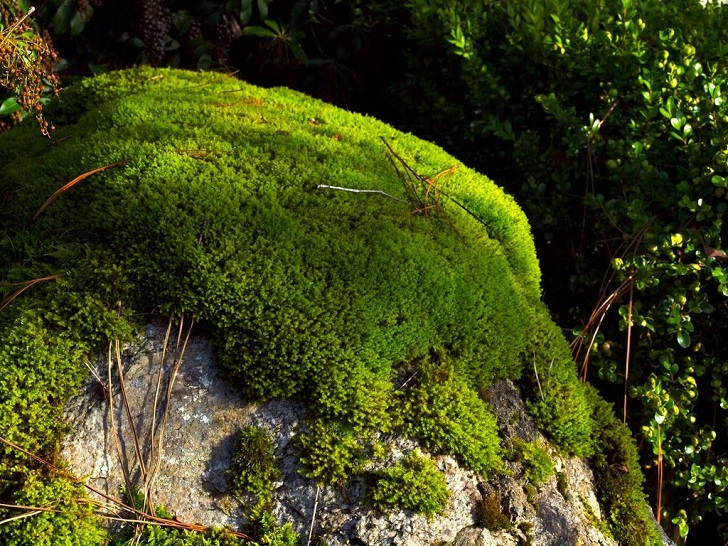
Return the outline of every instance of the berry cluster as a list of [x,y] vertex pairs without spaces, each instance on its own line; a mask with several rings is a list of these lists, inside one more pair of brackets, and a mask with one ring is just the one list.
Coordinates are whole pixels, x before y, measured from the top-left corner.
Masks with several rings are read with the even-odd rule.
[[58,58],[47,32],[40,33],[38,29],[27,14],[22,14],[18,0],[0,5],[0,20],[2,24],[0,34],[0,85],[12,91],[21,110],[10,117],[10,121],[2,124],[0,131],[20,121],[21,112],[32,113],[37,120],[44,135],[48,136],[54,129],[43,116],[43,107],[40,99],[42,94],[50,90],[57,91],[60,82],[54,68]]
[[171,25],[171,21],[164,8],[163,0],[140,0],[141,12],[140,27],[143,39],[149,58],[149,63],[153,66],[158,66],[162,63]]

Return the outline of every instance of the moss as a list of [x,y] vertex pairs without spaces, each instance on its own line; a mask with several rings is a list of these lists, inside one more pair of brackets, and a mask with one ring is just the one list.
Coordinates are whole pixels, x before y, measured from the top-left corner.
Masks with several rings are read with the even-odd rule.
[[591,461],[595,469],[595,476],[600,502],[612,535],[622,544],[629,546],[645,545],[650,546],[657,546],[662,544],[661,536],[650,514],[642,484],[644,479],[640,469],[639,460],[636,446],[626,425],[617,419],[612,406],[600,398],[594,389],[590,387],[588,393],[593,408],[598,444],[597,450]]
[[467,467],[486,477],[503,469],[497,422],[487,405],[476,393],[466,380],[447,362],[435,362],[427,361],[422,364],[414,378],[399,391],[401,395],[400,412],[404,420],[403,434],[420,439],[424,447],[432,452],[451,454]]
[[[591,453],[593,424],[582,386],[565,358],[560,335],[540,305],[540,275],[528,223],[514,201],[488,179],[463,166],[442,177],[447,192],[441,210],[419,211],[400,201],[408,196],[381,136],[414,171],[430,177],[459,163],[438,148],[367,117],[354,115],[288,90],[256,88],[224,75],[141,68],[84,80],[66,89],[48,111],[59,127],[51,145],[31,126],[20,126],[0,136],[0,279],[14,283],[47,277],[54,280],[33,284],[0,313],[0,435],[52,459],[63,431],[60,409],[87,373],[84,362],[111,339],[127,339],[150,313],[192,317],[212,334],[217,360],[244,394],[254,398],[299,397],[310,405],[313,434],[301,435],[302,457],[311,477],[338,482],[357,472],[372,451],[375,431],[408,431],[435,450],[448,451],[479,472],[497,471],[499,458],[496,422],[478,395],[492,380],[521,377],[528,384],[533,351],[544,387],[544,400],[533,399],[530,406],[547,434],[568,453]],[[13,449],[2,447],[0,497],[8,500],[20,490],[16,473],[38,470]],[[68,181],[112,163],[110,167],[82,179],[30,222],[45,200]],[[421,375],[406,390],[394,388],[398,372],[420,367]],[[321,185],[386,193],[354,193]],[[2,296],[9,296],[19,285],[4,285]],[[397,413],[407,407],[404,423]]]
[[572,501],[572,496],[568,488],[568,483],[567,478],[565,472],[556,472],[557,484],[557,489],[564,499],[568,502]]
[[522,465],[525,476],[529,483],[536,486],[542,483],[552,476],[555,468],[554,463],[548,453],[545,446],[542,441],[526,442],[515,437],[512,441],[511,458]]
[[479,522],[483,527],[491,531],[509,530],[513,527],[510,519],[504,512],[501,501],[501,494],[499,490],[495,489],[489,489],[482,492],[479,503],[479,513],[478,511]]
[[609,538],[614,538],[612,534],[610,526],[602,519],[597,516],[589,503],[584,498],[580,496],[579,499],[584,510],[587,519],[593,527],[601,531],[603,535]]
[[266,498],[272,493],[273,483],[282,477],[279,461],[276,456],[273,443],[266,431],[250,425],[241,431],[234,449],[231,467],[228,471],[230,479],[232,492],[237,495],[253,494],[261,498]]
[[[71,481],[63,477],[48,475],[44,470],[24,470],[14,476],[16,489],[8,500],[8,504],[24,506],[49,508],[60,512],[42,511],[29,517],[4,522],[0,528],[0,538],[5,546],[55,546],[61,544],[71,546],[101,545],[106,543],[106,533],[102,528],[98,519],[93,516],[93,506],[83,499],[84,489],[82,485]],[[0,520],[17,516],[17,512],[0,509]]]
[[[65,376],[46,376],[59,390],[44,409],[2,411],[18,421],[6,422],[0,433],[19,439],[23,421],[40,422],[25,447],[52,450],[61,402],[77,387],[84,369],[81,363],[110,338],[129,336],[133,318],[152,312],[192,315],[212,332],[219,361],[245,394],[258,398],[301,396],[313,404],[318,417],[361,435],[390,427],[393,366],[427,356],[435,345],[457,359],[459,372],[473,384],[520,375],[519,355],[530,327],[532,302],[539,300],[539,272],[527,222],[515,203],[490,181],[461,165],[447,177],[447,192],[469,210],[443,199],[444,214],[415,214],[407,205],[380,194],[359,194],[322,188],[317,185],[379,190],[402,199],[406,194],[381,136],[415,171],[431,175],[458,163],[439,149],[369,118],[347,113],[291,91],[259,89],[226,76],[141,68],[82,81],[66,90],[50,109],[58,123],[57,141],[51,146],[30,127],[19,127],[0,138],[0,194],[3,200],[0,275],[10,281],[24,281],[64,271],[65,276],[27,290],[0,319],[6,334],[0,351],[13,352],[39,339],[53,339],[33,356],[43,369],[63,368]],[[56,188],[87,172],[117,162],[66,191],[29,226],[29,220]],[[13,393],[23,391],[34,397],[40,383],[19,383],[2,392],[6,407],[29,404]]]
[[562,333],[550,318],[545,308],[538,308],[535,318],[535,328],[523,354],[524,360],[524,376],[522,380],[523,390],[529,393],[526,405],[538,424],[539,428],[563,454],[569,456],[588,457],[594,453],[595,446],[594,425],[591,408],[584,385],[577,376],[575,365],[571,357],[568,345]]
[[384,511],[399,508],[407,509],[426,516],[431,517],[443,510],[449,497],[449,492],[444,475],[435,466],[434,461],[414,450],[400,462],[376,473],[376,480],[368,493],[368,497],[373,506]]

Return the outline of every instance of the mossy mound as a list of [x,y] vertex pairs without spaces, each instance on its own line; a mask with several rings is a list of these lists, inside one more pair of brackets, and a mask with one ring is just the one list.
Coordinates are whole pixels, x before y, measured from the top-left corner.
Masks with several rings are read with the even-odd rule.
[[[484,474],[501,466],[495,419],[478,396],[494,379],[518,379],[546,319],[540,301],[540,274],[526,218],[513,200],[491,181],[464,166],[438,148],[370,118],[352,114],[286,89],[260,89],[223,75],[141,68],[84,80],[65,90],[46,114],[59,127],[50,142],[28,124],[0,136],[0,278],[9,281],[4,296],[26,288],[0,314],[0,436],[40,454],[53,455],[62,428],[60,410],[87,372],[83,362],[112,339],[126,340],[150,315],[161,314],[201,325],[215,342],[218,360],[243,393],[254,398],[299,397],[310,403],[312,433],[301,438],[302,458],[310,475],[328,481],[347,478],[371,452],[374,432],[389,431],[419,435],[431,451],[449,451]],[[33,481],[24,478],[35,465],[12,447],[1,448],[0,499],[25,499]],[[581,420],[561,419],[556,430],[565,438],[576,438],[567,450],[590,454],[592,417],[585,401]],[[45,544],[22,519],[4,529],[37,545]],[[57,528],[85,529],[86,512],[55,517]],[[564,364],[565,392],[586,400],[572,367]],[[44,201],[71,180],[78,180],[44,209]],[[458,395],[438,404],[428,400],[455,389]],[[467,433],[476,422],[478,435]]]
[[[488,179],[462,166],[440,178],[449,196],[426,212],[382,194],[355,193],[318,186],[381,191],[406,202],[405,183],[422,185],[387,148],[381,136],[413,171],[430,177],[458,163],[439,149],[369,118],[347,113],[289,90],[261,90],[224,75],[141,69],[86,80],[67,90],[48,114],[61,126],[50,143],[25,126],[3,137],[1,148],[4,206],[3,269],[19,282],[35,277],[40,270],[79,278],[84,294],[94,293],[106,308],[184,314],[211,325],[222,364],[237,376],[246,393],[263,398],[310,393],[324,382],[328,399],[338,383],[360,374],[365,385],[379,377],[390,381],[393,368],[441,349],[457,357],[460,369],[474,384],[520,375],[519,352],[526,342],[532,315],[529,308],[539,297],[539,272],[527,222],[517,205]],[[119,163],[82,181],[45,210],[31,227],[29,221],[45,199],[66,182],[97,168]],[[342,411],[333,399],[331,412]]]

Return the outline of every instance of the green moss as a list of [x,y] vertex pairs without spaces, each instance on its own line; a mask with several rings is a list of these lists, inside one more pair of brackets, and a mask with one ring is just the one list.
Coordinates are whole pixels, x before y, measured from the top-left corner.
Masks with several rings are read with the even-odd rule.
[[650,514],[642,484],[644,479],[640,469],[639,458],[636,446],[626,425],[616,418],[612,406],[600,398],[594,388],[589,388],[588,392],[594,412],[598,445],[596,453],[591,460],[595,470],[595,476],[600,502],[612,535],[622,544],[629,546],[646,545],[657,546],[662,544],[662,539]]
[[591,406],[588,400],[584,385],[577,376],[576,367],[571,357],[568,345],[563,335],[550,318],[545,308],[539,308],[536,313],[535,328],[524,353],[524,376],[522,383],[524,392],[530,393],[526,405],[541,430],[562,453],[569,456],[588,457],[594,453],[595,445],[594,426]]
[[[31,516],[4,522],[0,527],[0,542],[7,546],[91,546],[106,544],[106,532],[102,528],[98,519],[93,516],[93,506],[83,500],[84,489],[82,485],[71,481],[63,477],[48,475],[44,471],[26,470],[14,475],[16,489],[6,503],[22,506],[47,508],[61,512],[41,511]],[[0,521],[19,515],[16,511],[0,509]],[[27,510],[21,513],[29,514]]]
[[271,494],[274,482],[281,479],[280,463],[276,456],[273,443],[266,431],[250,425],[241,431],[234,449],[231,467],[228,471],[230,478],[232,492],[237,495],[253,494],[260,498],[266,498]]
[[404,420],[404,434],[420,439],[424,447],[433,452],[451,454],[466,466],[484,476],[502,470],[500,441],[496,419],[484,402],[461,375],[447,362],[435,362],[425,361],[412,380],[399,391],[401,395],[400,410]]
[[522,465],[526,479],[533,485],[536,486],[545,481],[554,474],[555,465],[542,442],[538,441],[532,442],[526,442],[515,437],[512,442],[511,458]]
[[483,492],[482,493],[479,503],[479,511],[478,515],[480,524],[485,528],[491,531],[509,530],[513,527],[509,517],[504,512],[502,505],[500,491],[496,489],[490,489]]
[[[530,407],[553,442],[571,454],[591,453],[593,425],[589,403],[562,346],[565,342],[540,305],[540,275],[527,220],[512,199],[488,179],[461,165],[442,180],[447,192],[440,211],[418,212],[400,200],[408,197],[381,136],[414,171],[430,177],[459,163],[439,148],[366,117],[345,112],[289,90],[256,88],[224,75],[141,68],[84,80],[65,90],[47,112],[59,127],[52,145],[31,126],[20,126],[0,136],[0,279],[15,283],[61,274],[43,283],[33,284],[0,313],[0,435],[52,459],[63,431],[60,409],[87,373],[84,362],[112,339],[130,339],[136,324],[157,313],[195,318],[213,338],[217,359],[244,394],[255,398],[298,397],[311,407],[311,431],[300,436],[302,460],[309,475],[323,481],[343,481],[360,470],[374,448],[374,432],[403,432],[419,437],[428,449],[450,453],[479,473],[498,472],[500,461],[496,421],[478,395],[492,380],[508,378],[534,383],[530,357],[534,351],[545,398],[532,398]],[[10,499],[23,487],[15,480],[18,472],[34,471],[34,464],[5,446],[0,464],[0,497]],[[66,191],[33,222],[29,222],[45,200],[68,181],[112,163]],[[395,383],[399,371],[415,367],[422,370],[407,387]],[[10,295],[19,285],[2,285],[2,297]],[[355,193],[321,186],[386,192]]]
[[565,472],[556,472],[557,484],[557,489],[564,499],[568,502],[572,501],[572,496],[569,491],[567,479]]
[[237,537],[227,529],[221,528],[215,528],[205,532],[194,532],[155,526],[146,526],[137,542],[132,542],[131,538],[120,539],[113,542],[113,546],[127,546],[133,543],[142,546],[241,546],[245,545],[254,546],[265,544],[280,546],[294,546],[295,543],[277,542],[257,542],[245,540]]
[[590,524],[601,532],[605,536],[609,538],[614,538],[612,534],[610,526],[602,519],[597,516],[589,503],[584,498],[580,496],[579,499],[584,510],[586,517]]
[[449,493],[444,475],[436,468],[433,460],[414,450],[400,462],[376,473],[376,480],[368,493],[368,497],[374,507],[386,511],[393,509],[406,509],[431,517],[443,510],[449,497]]

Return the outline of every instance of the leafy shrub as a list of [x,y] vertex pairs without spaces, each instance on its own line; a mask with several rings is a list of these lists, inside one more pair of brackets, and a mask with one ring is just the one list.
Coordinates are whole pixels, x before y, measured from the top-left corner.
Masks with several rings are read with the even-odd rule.
[[238,495],[251,493],[261,498],[267,497],[271,494],[274,482],[280,480],[281,476],[280,463],[276,456],[273,442],[265,430],[253,426],[249,426],[241,431],[234,449],[231,467],[228,472],[232,486],[232,491]]
[[[687,521],[669,505],[662,516],[676,517],[682,534],[712,511],[715,515],[705,525],[716,527],[726,503],[726,477],[720,457],[728,441],[721,431],[728,420],[723,355],[726,321],[720,318],[727,292],[723,246],[726,205],[725,96],[728,37],[724,6],[694,1],[622,0],[611,2],[579,0],[535,0],[473,3],[457,0],[412,0],[407,3],[410,41],[399,97],[408,128],[445,146],[504,184],[518,198],[532,221],[544,271],[546,300],[562,325],[582,330],[582,361],[591,350],[588,371],[610,396],[622,396],[608,383],[628,381],[632,396],[630,422],[652,449],[643,451],[643,461],[655,475],[659,450],[664,464],[674,468],[672,483],[663,483],[663,498],[692,497]],[[632,326],[629,351],[623,331]],[[631,360],[627,375],[624,362]]]
[[402,390],[401,413],[404,419],[404,433],[419,439],[424,447],[431,452],[451,454],[466,466],[484,476],[502,469],[501,449],[496,419],[485,403],[462,376],[455,371],[454,367],[446,362],[426,362],[422,363],[417,375]]
[[446,505],[449,495],[446,481],[444,476],[436,467],[433,460],[414,450],[401,461],[376,473],[376,481],[369,491],[368,496],[374,506],[379,509],[385,511],[394,508],[411,510],[417,513],[432,517],[443,510]]

